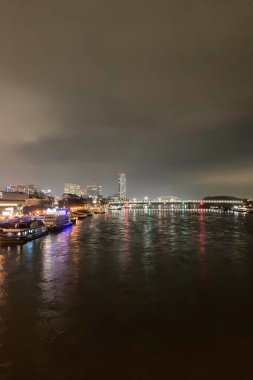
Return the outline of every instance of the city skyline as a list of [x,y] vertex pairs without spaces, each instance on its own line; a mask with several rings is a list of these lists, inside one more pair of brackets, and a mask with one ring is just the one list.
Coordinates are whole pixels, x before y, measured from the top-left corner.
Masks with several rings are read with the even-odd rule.
[[65,181],[76,183],[102,183],[105,195],[115,194],[115,172],[127,172],[129,197],[168,195],[199,197],[215,194],[223,194],[251,197],[253,192],[252,110],[253,103],[252,80],[253,48],[252,3],[246,0],[225,2],[197,1],[188,3],[164,1],[148,2],[141,0],[124,3],[114,0],[108,2],[55,0],[49,3],[4,1],[0,2],[0,38],[1,48],[0,105],[1,140],[0,144],[1,184],[16,183],[35,183],[42,188],[50,188],[59,195]]
[[[141,200],[147,199],[152,200],[152,199],[170,196],[171,197],[185,199],[202,199],[206,197],[220,196],[221,197],[236,197],[240,199],[253,199],[252,195],[247,196],[244,194],[220,193],[213,193],[203,194],[199,197],[195,194],[191,195],[187,194],[164,193],[159,192],[157,188],[157,193],[150,193],[146,188],[146,192],[137,196],[128,191],[128,189],[126,177],[126,173],[118,173],[118,177],[115,177],[114,189],[115,191],[111,193],[102,193],[103,186],[95,184],[91,185],[82,185],[74,183],[70,183],[66,182],[62,185],[62,190],[58,193],[51,189],[45,190],[41,190],[37,185],[19,184],[6,185],[0,186],[0,192],[20,192],[27,193],[32,195],[34,193],[34,189],[36,189],[35,193],[38,192],[47,195],[49,194],[54,196],[61,197],[65,193],[67,193],[79,196],[89,196],[94,197],[94,194],[97,197],[103,196],[104,198],[111,197],[116,197],[120,200],[132,199]],[[33,189],[33,193],[29,191],[29,188]],[[42,186],[45,188],[47,186]]]
[[244,380],[252,378],[253,262],[253,75],[253,0],[0,0],[0,163],[0,380],[107,380],[194,380]]

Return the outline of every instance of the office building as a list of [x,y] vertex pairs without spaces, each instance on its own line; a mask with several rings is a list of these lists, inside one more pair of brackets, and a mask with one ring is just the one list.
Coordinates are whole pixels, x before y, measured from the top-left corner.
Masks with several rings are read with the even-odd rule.
[[95,201],[96,201],[102,197],[102,186],[100,185],[87,185],[86,190],[86,194],[87,196],[92,198],[94,202]]
[[77,195],[80,196],[81,194],[81,186],[77,184],[67,183],[65,183],[64,186],[64,193],[69,194]]
[[126,174],[124,173],[119,173],[118,176],[118,186],[119,190],[118,193],[119,199],[123,201],[127,199],[127,195],[126,178]]
[[37,192],[37,187],[33,184],[28,185],[22,184],[18,184],[16,185],[9,185],[6,187],[6,191],[9,192],[22,193],[29,194],[33,194]]
[[80,186],[80,197],[81,195],[84,199],[87,195],[87,190],[86,186]]

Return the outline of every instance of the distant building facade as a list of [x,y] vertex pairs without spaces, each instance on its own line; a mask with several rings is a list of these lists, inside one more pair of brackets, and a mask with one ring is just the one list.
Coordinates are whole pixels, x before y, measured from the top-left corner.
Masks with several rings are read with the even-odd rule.
[[65,183],[64,186],[64,193],[67,194],[71,194],[79,196],[81,195],[81,186],[77,184],[67,183]]
[[64,185],[64,194],[70,194],[85,198],[92,198],[94,202],[95,201],[102,199],[102,186],[100,185],[95,185],[97,184],[92,185],[82,186],[78,184],[66,183]]
[[119,173],[118,176],[118,195],[119,199],[124,201],[125,200],[127,199],[127,189],[126,174],[124,173]]
[[22,193],[29,194],[35,194],[37,191],[37,186],[33,184],[25,185],[27,184],[18,184],[14,185],[8,185],[6,188],[6,192]]
[[84,198],[79,196],[67,193],[62,195],[61,199],[58,200],[58,203],[59,207],[63,208],[64,207],[71,209],[71,210],[76,209],[84,209],[88,208],[90,202],[92,205],[92,201],[91,198],[87,199]]
[[107,201],[110,202],[115,202],[119,201],[119,199],[118,194],[114,194],[116,195],[111,195],[106,198]]
[[96,202],[98,200],[102,198],[102,186],[100,185],[88,185],[86,188],[86,195],[91,198]]
[[80,196],[85,197],[87,196],[87,190],[86,186],[80,186]]

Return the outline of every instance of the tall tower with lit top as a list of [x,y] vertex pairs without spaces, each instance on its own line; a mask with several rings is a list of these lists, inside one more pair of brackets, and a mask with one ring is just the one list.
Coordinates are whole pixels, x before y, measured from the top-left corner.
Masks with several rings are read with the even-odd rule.
[[118,196],[120,200],[125,201],[127,199],[127,195],[126,178],[126,174],[124,173],[119,173],[118,176],[118,186],[119,190],[118,192]]

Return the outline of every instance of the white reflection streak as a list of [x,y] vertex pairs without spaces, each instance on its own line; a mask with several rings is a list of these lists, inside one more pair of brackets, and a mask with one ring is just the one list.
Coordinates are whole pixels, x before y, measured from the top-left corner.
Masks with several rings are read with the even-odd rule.
[[43,305],[41,313],[44,317],[52,317],[58,315],[64,307],[68,299],[71,299],[79,273],[79,253],[80,248],[77,245],[78,228],[75,227],[74,229],[70,228],[60,233],[47,236],[42,247],[43,256],[41,281],[40,286],[42,294],[41,295]]
[[199,254],[200,252],[199,259],[199,264],[198,268],[199,268],[198,272],[200,276],[200,278],[204,281],[206,281],[208,273],[208,271],[206,259],[206,232],[204,220],[204,210],[202,209],[200,210],[199,225]]
[[4,291],[5,277],[6,277],[4,267],[5,263],[5,259],[6,260],[4,255],[1,255],[0,258],[0,305],[4,304],[6,300],[7,295],[5,289]]

